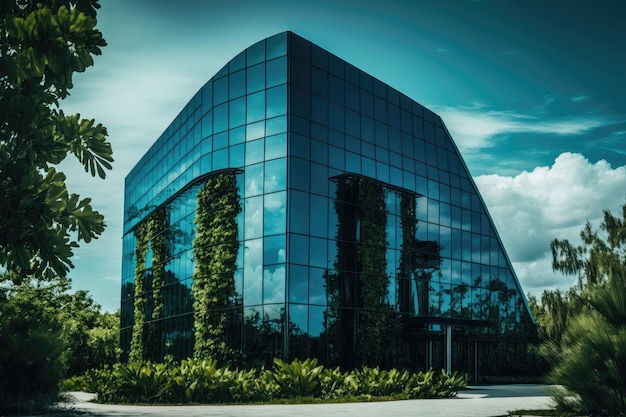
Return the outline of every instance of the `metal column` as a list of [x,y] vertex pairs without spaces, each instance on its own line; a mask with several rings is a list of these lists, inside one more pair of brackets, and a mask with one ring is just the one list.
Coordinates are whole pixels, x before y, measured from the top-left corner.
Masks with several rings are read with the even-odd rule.
[[446,370],[448,373],[452,372],[452,326],[450,325],[446,325],[445,327],[446,343]]

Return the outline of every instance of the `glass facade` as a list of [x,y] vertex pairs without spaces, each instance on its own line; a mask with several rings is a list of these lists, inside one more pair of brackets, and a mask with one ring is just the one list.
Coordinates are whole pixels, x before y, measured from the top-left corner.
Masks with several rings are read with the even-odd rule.
[[[229,272],[232,291],[224,309],[230,311],[220,328],[236,362],[245,365],[267,363],[273,358],[318,357],[322,363],[348,368],[362,364],[411,368],[450,367],[476,373],[492,373],[520,351],[535,327],[516,276],[484,204],[455,145],[440,117],[396,90],[310,42],[288,31],[260,41],[235,57],[198,92],[126,178],[122,284],[122,349],[128,357],[138,331],[155,330],[149,351],[156,360],[169,353],[180,359],[192,355],[199,318],[193,292],[194,271],[202,269],[197,264],[198,194],[208,179],[228,173],[234,177],[241,210],[235,215],[237,249],[235,267]],[[142,228],[156,211],[164,213],[158,227],[144,233]]]

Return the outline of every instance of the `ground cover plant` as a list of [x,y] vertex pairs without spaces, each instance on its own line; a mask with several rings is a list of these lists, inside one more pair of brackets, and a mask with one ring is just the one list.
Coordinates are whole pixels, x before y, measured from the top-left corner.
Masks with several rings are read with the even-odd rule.
[[66,381],[63,388],[67,390],[81,390],[97,393],[97,401],[107,403],[185,404],[202,403],[245,403],[278,402],[290,399],[296,401],[346,401],[382,399],[410,399],[452,397],[469,382],[469,375],[455,372],[436,371],[414,372],[365,367],[350,371],[342,371],[338,368],[328,368],[318,364],[317,359],[295,360],[289,363],[276,358],[271,369],[259,368],[244,370],[218,366],[217,361],[210,359],[188,359],[180,362],[118,364],[98,370],[92,370],[82,376]]

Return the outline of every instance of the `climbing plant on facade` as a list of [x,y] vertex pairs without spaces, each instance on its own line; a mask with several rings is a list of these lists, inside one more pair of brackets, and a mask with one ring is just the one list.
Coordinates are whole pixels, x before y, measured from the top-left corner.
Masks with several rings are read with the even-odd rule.
[[328,309],[326,315],[329,343],[333,347],[330,360],[347,369],[357,366],[380,363],[387,307],[386,300],[388,282],[386,252],[387,247],[386,226],[387,221],[386,198],[386,189],[382,183],[370,178],[348,174],[337,178],[336,200],[334,204],[337,217],[337,257],[335,261],[335,272],[325,276],[328,295]]
[[412,302],[411,291],[411,281],[415,268],[415,259],[414,252],[416,245],[417,218],[416,215],[416,201],[415,196],[407,193],[402,193],[400,203],[400,219],[402,231],[402,237],[400,259],[400,263],[398,273],[398,294],[401,311],[411,313],[415,313],[415,307]]
[[387,216],[385,198],[386,194],[382,184],[368,179],[360,180],[359,194],[360,238],[357,247],[357,255],[360,261],[361,267],[358,296],[361,308],[359,316],[359,331],[357,343],[359,347],[358,352],[363,364],[372,366],[378,363],[382,354],[382,347],[385,316],[385,304],[388,283],[386,254],[387,244],[386,230]]
[[228,313],[231,302],[235,295],[234,275],[236,268],[236,259],[239,246],[236,216],[242,211],[235,171],[223,171],[209,177],[197,195],[197,210],[194,222],[196,233],[193,243],[195,268],[192,284],[195,334],[194,357],[199,358],[211,357],[221,361],[230,361],[236,352],[229,343],[227,332]]
[[164,306],[162,289],[165,284],[165,263],[168,254],[167,249],[168,248],[166,231],[168,227],[167,215],[165,207],[161,207],[152,213],[148,220],[148,233],[152,255],[151,264],[151,279],[150,286],[152,290],[151,297],[151,304],[152,310],[149,315],[150,320],[147,324],[146,333],[146,337],[147,355],[149,359],[158,360],[162,358],[157,357],[160,343],[157,339],[160,329]]
[[134,232],[136,241],[135,252],[135,258],[136,262],[135,267],[134,292],[134,317],[129,359],[130,362],[139,362],[143,360],[144,356],[144,344],[143,331],[145,320],[145,307],[146,303],[144,291],[144,286],[145,263],[148,247],[147,228],[145,223],[141,223],[136,228]]
[[[129,362],[160,359],[156,357],[158,346],[157,335],[163,308],[162,288],[164,284],[165,273],[164,268],[167,255],[167,243],[166,232],[168,225],[165,207],[160,207],[148,216],[135,230],[136,245],[135,252],[136,261],[135,274],[134,307],[134,318],[133,331],[129,356]],[[147,269],[146,264],[149,248],[151,249],[151,268]],[[150,306],[152,311],[147,311]]]

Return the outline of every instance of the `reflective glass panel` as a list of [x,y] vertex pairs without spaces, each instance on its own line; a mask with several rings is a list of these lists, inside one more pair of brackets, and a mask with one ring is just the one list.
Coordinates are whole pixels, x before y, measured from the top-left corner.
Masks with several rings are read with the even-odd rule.
[[308,300],[308,272],[309,268],[307,266],[299,265],[289,265],[289,301],[295,302],[304,303]]
[[287,109],[287,96],[286,85],[282,85],[277,87],[266,90],[267,94],[267,117],[269,118],[285,114]]
[[285,191],[265,195],[264,204],[264,225],[263,229],[265,234],[285,233],[286,229],[286,192]]
[[283,190],[286,188],[286,158],[281,158],[265,162],[265,177],[264,192],[267,193]]
[[247,98],[247,117],[246,119],[247,123],[258,121],[265,118],[265,91],[261,91],[256,93],[248,95]]
[[245,159],[246,161],[246,165],[254,164],[260,162],[264,159],[264,146],[265,148],[264,140],[260,139],[258,140],[250,141],[246,143],[246,155]]
[[238,98],[244,95],[246,90],[245,75],[245,71],[239,71],[234,73],[229,76],[229,95],[230,99]]
[[249,197],[263,193],[264,177],[264,164],[260,163],[262,164],[258,164],[246,167],[245,172],[245,197]]
[[263,239],[255,239],[253,240],[249,240],[244,243],[245,250],[244,255],[244,298],[243,296],[244,305],[252,305],[261,304],[262,300],[262,283],[263,279],[262,275],[263,265]]
[[283,133],[278,135],[272,136],[267,137],[265,141],[265,159],[270,160],[275,158],[284,157],[286,154],[286,134]]
[[266,87],[271,87],[277,85],[286,83],[287,79],[287,62],[285,57],[280,58],[276,59],[266,62]]
[[245,239],[257,238],[263,236],[263,196],[258,196],[256,197],[252,197],[245,199],[244,203],[245,223]]
[[285,264],[282,265],[272,266],[264,268],[263,295],[263,301],[265,304],[272,303],[284,303],[285,299]]
[[241,98],[239,99],[230,101],[229,106],[229,127],[232,128],[245,124],[246,118],[246,107],[245,98]]

